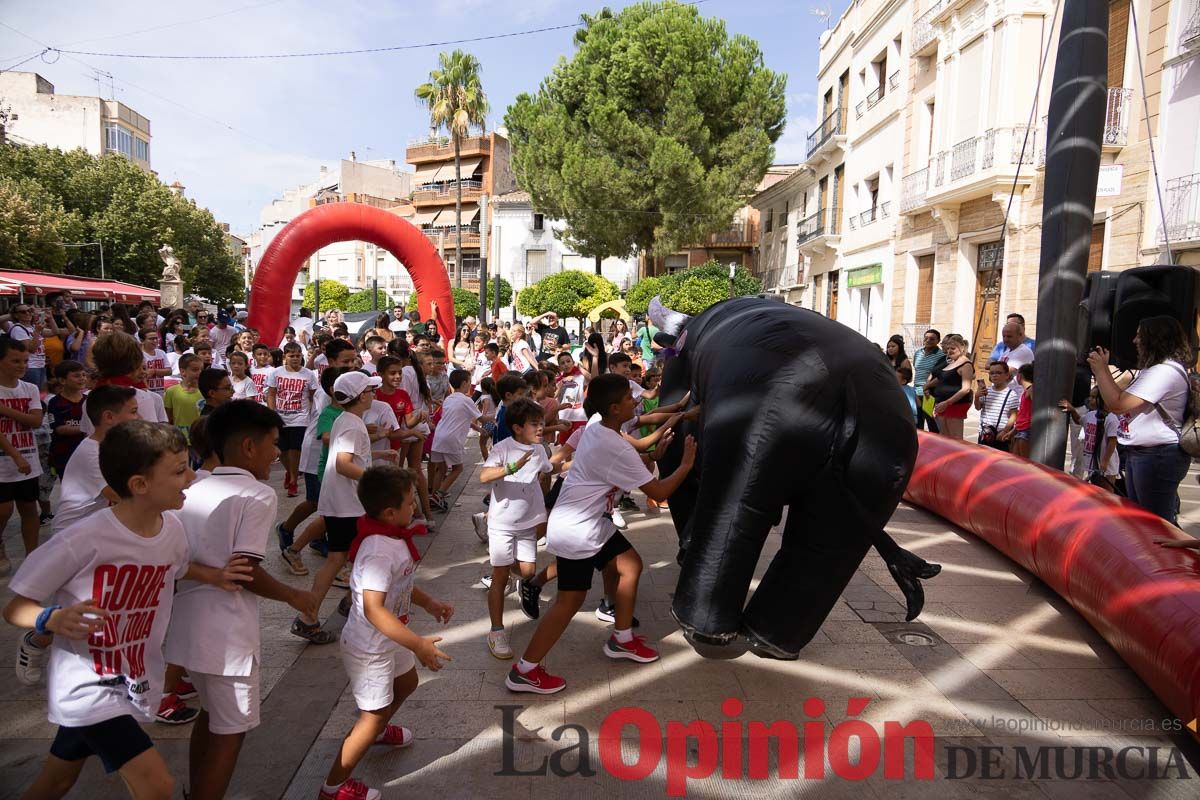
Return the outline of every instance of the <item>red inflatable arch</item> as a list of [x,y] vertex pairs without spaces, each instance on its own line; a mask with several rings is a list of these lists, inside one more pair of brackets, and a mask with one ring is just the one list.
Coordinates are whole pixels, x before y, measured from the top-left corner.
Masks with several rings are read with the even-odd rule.
[[999,451],[920,432],[918,460],[904,498],[972,532],[1034,574],[1072,605],[1112,646],[1176,716],[1185,723],[1200,717],[1200,556],[1191,550],[1162,548],[1154,539],[1188,539],[1185,533],[1138,506],[1056,470]]
[[436,301],[438,306],[437,325],[441,338],[452,338],[455,327],[453,296],[445,267],[433,245],[419,229],[388,211],[357,203],[333,203],[315,207],[299,215],[281,230],[266,250],[255,273],[248,305],[250,326],[259,330],[264,341],[279,342],[289,319],[291,298],[295,279],[303,262],[320,248],[336,242],[354,240],[369,242],[389,251],[409,270],[418,298],[418,309],[423,320],[431,319],[431,302]]

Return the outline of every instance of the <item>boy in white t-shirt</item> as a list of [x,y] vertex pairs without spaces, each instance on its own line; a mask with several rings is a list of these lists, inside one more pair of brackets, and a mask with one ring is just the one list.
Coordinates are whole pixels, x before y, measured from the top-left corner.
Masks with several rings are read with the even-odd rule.
[[[375,389],[381,385],[381,379],[358,371],[341,374],[333,383],[333,398],[344,411],[335,421],[330,432],[325,471],[322,476],[317,511],[324,519],[326,544],[328,552],[325,562],[314,578],[313,589],[318,607],[323,601],[337,573],[346,562],[348,552],[357,532],[357,523],[364,511],[357,492],[357,482],[371,465],[373,457],[393,461],[396,456],[395,450],[373,451],[369,432],[362,418],[374,400]],[[293,621],[292,634],[308,639],[319,626],[307,623],[299,616]]]
[[[100,471],[99,446],[108,430],[120,422],[138,418],[134,388],[105,385],[92,390],[88,412],[93,418],[96,431],[80,443],[68,461],[63,477],[59,500],[51,526],[52,533],[56,535],[80,520],[99,512],[118,500],[118,496],[108,487]],[[29,631],[19,642],[16,663],[16,672],[19,682],[28,685],[34,685],[41,681],[52,637]]]
[[242,592],[227,593],[189,579],[179,583],[163,652],[170,663],[185,667],[202,708],[192,732],[190,754],[190,797],[200,800],[225,796],[246,732],[259,724],[261,642],[257,596],[286,602],[301,612],[315,613],[314,596],[279,582],[262,568],[277,510],[276,492],[265,483],[278,453],[277,444],[281,421],[276,413],[249,399],[224,403],[204,419],[204,432],[220,463],[209,477],[188,487],[180,515],[194,561],[214,567],[239,556],[247,559],[253,571]]
[[[1086,401],[1087,412],[1081,417],[1068,400],[1060,401],[1059,407],[1071,415],[1074,422],[1081,427],[1078,435],[1082,452],[1077,464],[1073,465],[1072,474],[1081,480],[1086,480],[1093,471],[1112,481],[1119,475],[1119,457],[1117,453],[1117,441],[1119,426],[1119,415],[1106,412],[1102,424],[1098,417],[1104,406],[1098,388],[1093,388]],[[1100,454],[1095,454],[1098,446]]]
[[609,373],[591,380],[585,408],[590,418],[547,524],[547,551],[557,556],[558,590],[553,606],[543,616],[521,659],[510,671],[505,682],[510,691],[549,694],[560,691],[567,685],[563,678],[549,674],[540,664],[584,602],[592,581],[592,572],[604,570],[610,561],[616,564],[618,582],[615,594],[615,630],[602,649],[607,657],[645,663],[658,660],[658,653],[632,632],[632,622],[642,564],[639,556],[609,517],[618,493],[638,488],[657,501],[666,500],[681,483],[694,464],[696,445],[692,436],[685,441],[681,464],[669,478],[653,479],[634,447],[620,434],[621,425],[633,417],[635,403],[626,377]]
[[[38,479],[42,472],[34,430],[42,425],[44,413],[38,387],[23,380],[29,357],[25,344],[10,337],[0,337],[0,435],[12,446],[0,454],[0,532],[4,529],[11,517],[15,505],[20,518],[21,536],[27,555],[37,547],[40,523]],[[10,571],[9,561],[0,542],[0,576]]]
[[366,513],[356,522],[356,533],[349,556],[354,565],[351,580],[352,604],[341,637],[341,651],[351,690],[361,714],[343,741],[319,793],[319,800],[379,800],[380,792],[351,777],[355,768],[373,744],[405,748],[413,743],[412,731],[389,722],[417,685],[416,660],[433,672],[451,658],[436,646],[442,637],[417,635],[408,626],[410,605],[419,606],[444,625],[454,615],[452,606],[434,599],[413,584],[419,555],[411,536],[425,532],[422,525],[411,527],[415,504],[416,473],[393,465],[375,465],[365,471],[358,482],[357,496]]
[[539,526],[547,519],[543,477],[555,471],[548,458],[542,442],[545,413],[539,403],[529,398],[519,398],[509,406],[507,413],[512,436],[495,445],[485,460],[479,474],[480,483],[491,484],[491,499],[487,521],[487,529],[492,578],[488,593],[488,606],[491,628],[487,638],[489,650],[496,658],[511,659],[513,654],[503,622],[503,602],[511,571],[519,574],[523,582],[532,579],[536,571],[536,552]]
[[313,396],[319,384],[317,375],[303,366],[303,351],[299,344],[291,343],[284,348],[284,366],[272,372],[267,381],[268,393],[268,406],[280,414],[284,425],[280,439],[281,458],[285,468],[285,487],[288,497],[298,496],[298,468],[305,431],[311,421]]
[[262,405],[267,405],[267,387],[268,379],[275,370],[272,362],[270,348],[263,344],[256,344],[253,349],[254,364],[251,368],[250,373],[258,400]]
[[165,391],[165,377],[172,374],[172,369],[168,362],[167,354],[159,348],[159,331],[152,327],[140,329],[138,334],[143,354],[146,389],[162,396]]
[[177,428],[136,419],[116,426],[106,436],[99,455],[102,474],[120,501],[55,536],[26,559],[9,585],[15,595],[3,612],[8,623],[53,635],[48,686],[49,721],[59,726],[50,754],[26,797],[61,798],[75,783],[88,756],[99,755],[107,773],[119,772],[134,797],[167,798],[175,788],[168,768],[139,723],[151,721],[160,702],[165,664],[161,646],[171,615],[175,580],[186,578],[205,581],[232,592],[247,578],[248,567],[238,559],[216,568],[191,563],[187,537],[178,518],[170,511],[183,505],[184,489],[192,479],[186,441]]
[[482,428],[478,421],[483,414],[470,398],[470,374],[464,370],[454,370],[449,377],[450,392],[442,403],[441,417],[434,432],[431,449],[431,494],[439,501],[438,505],[448,508],[448,492],[463,471],[463,455],[469,430],[480,432]]

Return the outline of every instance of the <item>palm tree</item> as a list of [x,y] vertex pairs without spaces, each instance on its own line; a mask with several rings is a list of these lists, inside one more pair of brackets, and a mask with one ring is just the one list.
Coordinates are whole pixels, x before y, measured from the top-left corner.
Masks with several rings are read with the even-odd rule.
[[456,286],[462,288],[462,233],[461,228],[462,196],[460,150],[462,137],[468,135],[472,126],[477,126],[483,132],[489,105],[481,83],[481,65],[474,56],[457,49],[450,53],[439,53],[439,68],[430,72],[429,81],[418,86],[415,91],[415,98],[429,110],[431,130],[445,129],[450,134],[454,149],[456,188]]

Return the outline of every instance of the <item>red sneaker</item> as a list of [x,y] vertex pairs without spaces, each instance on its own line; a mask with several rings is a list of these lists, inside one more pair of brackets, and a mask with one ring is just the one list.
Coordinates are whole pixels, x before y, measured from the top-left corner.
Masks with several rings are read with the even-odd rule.
[[604,646],[604,654],[613,659],[627,659],[642,663],[648,663],[658,660],[659,654],[656,650],[646,645],[643,638],[635,635],[630,642],[623,644],[618,641],[614,633]]
[[189,700],[197,697],[198,693],[195,687],[187,678],[182,678],[176,685],[174,695],[180,700]]
[[387,725],[384,731],[376,740],[375,744],[385,745],[400,748],[406,748],[412,745],[414,740],[413,734],[409,729],[396,725]]
[[382,795],[378,790],[368,787],[360,781],[351,778],[344,783],[333,793],[326,792],[323,788],[319,793],[319,800],[379,800]]
[[566,686],[565,679],[550,674],[540,665],[523,675],[514,664],[505,680],[506,687],[511,691],[518,692],[527,692],[541,694],[552,694],[563,690]]
[[298,483],[294,481],[285,480],[285,485],[287,497],[293,498],[298,496]]
[[199,713],[196,709],[188,707],[174,694],[168,694],[163,697],[155,719],[159,724],[178,725],[194,722]]

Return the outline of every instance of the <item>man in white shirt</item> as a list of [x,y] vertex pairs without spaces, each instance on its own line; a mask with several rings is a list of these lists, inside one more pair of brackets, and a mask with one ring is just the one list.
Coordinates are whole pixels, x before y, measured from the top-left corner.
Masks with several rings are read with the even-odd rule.
[[1001,332],[1002,342],[993,352],[993,361],[1000,361],[1008,364],[1010,372],[1014,377],[1021,367],[1034,362],[1034,354],[1031,348],[1025,343],[1024,330],[1018,322],[1008,322],[1003,327]]

